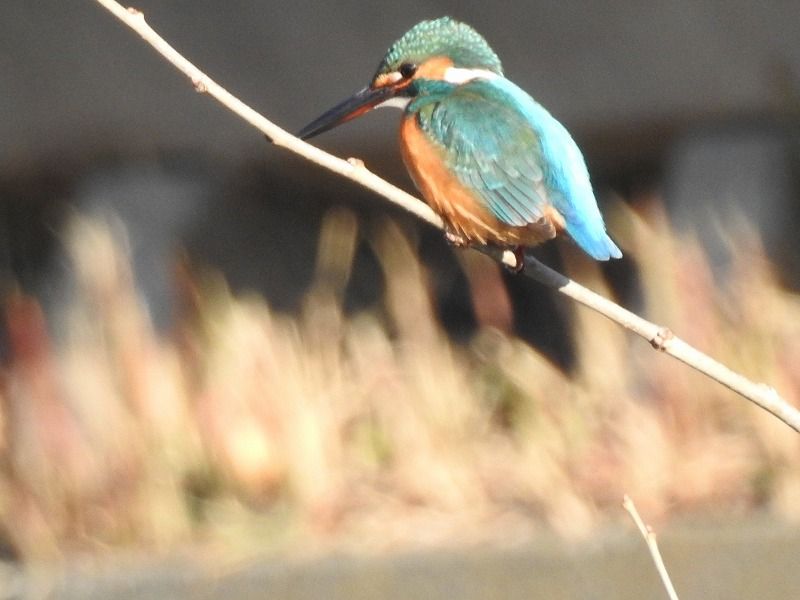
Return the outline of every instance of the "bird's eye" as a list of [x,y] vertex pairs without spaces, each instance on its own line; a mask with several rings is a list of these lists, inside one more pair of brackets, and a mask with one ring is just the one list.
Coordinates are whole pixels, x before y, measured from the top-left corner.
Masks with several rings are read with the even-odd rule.
[[410,63],[404,63],[400,66],[399,71],[401,75],[404,79],[410,79],[415,73],[417,69],[417,65]]

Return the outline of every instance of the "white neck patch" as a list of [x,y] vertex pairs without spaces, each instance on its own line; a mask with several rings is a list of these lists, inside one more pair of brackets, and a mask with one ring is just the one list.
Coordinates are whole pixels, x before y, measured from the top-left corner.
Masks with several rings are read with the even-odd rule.
[[449,67],[444,72],[444,80],[451,83],[460,85],[476,79],[494,79],[499,76],[495,73],[486,69],[469,69],[453,67]]
[[390,107],[388,108],[398,108],[404,110],[412,99],[408,97],[395,96],[384,101],[376,105],[375,104],[375,108]]
[[[460,85],[476,79],[483,79],[490,80],[499,77],[496,73],[486,69],[469,69],[453,67],[448,67],[444,72],[444,80],[453,84]],[[375,109],[384,107],[405,109],[411,100],[410,97],[395,96],[375,105]]]

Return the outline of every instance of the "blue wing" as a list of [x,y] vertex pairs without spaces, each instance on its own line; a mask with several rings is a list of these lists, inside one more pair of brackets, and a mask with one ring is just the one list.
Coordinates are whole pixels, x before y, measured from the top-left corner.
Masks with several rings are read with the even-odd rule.
[[551,205],[564,217],[566,230],[587,253],[599,260],[621,257],[621,252],[608,236],[593,193],[582,154],[565,128],[527,94],[508,80],[499,77],[492,79],[477,79],[459,86],[418,114],[420,126],[443,151],[449,166],[456,174],[461,183],[473,190],[497,219],[511,226],[520,227],[540,221],[544,217],[546,208]]
[[419,112],[420,127],[443,151],[448,167],[454,171],[462,184],[474,191],[498,220],[512,226],[523,226],[541,219],[548,201],[543,184],[542,159],[537,151],[540,147],[535,133],[520,112],[502,102],[487,86],[474,82],[455,88],[438,102]]

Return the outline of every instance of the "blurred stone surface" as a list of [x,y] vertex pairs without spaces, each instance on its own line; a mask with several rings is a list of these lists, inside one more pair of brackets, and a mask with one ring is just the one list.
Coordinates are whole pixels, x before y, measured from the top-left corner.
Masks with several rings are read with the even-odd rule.
[[[144,599],[148,598],[205,599],[337,600],[424,598],[429,600],[458,598],[462,600],[554,598],[565,600],[606,599],[628,600],[667,597],[643,540],[628,530],[577,544],[543,537],[536,543],[504,549],[492,548],[407,552],[387,556],[367,557],[334,556],[308,561],[277,559],[254,560],[245,566],[231,567],[192,563],[186,560],[166,559],[157,562],[121,564],[94,571],[76,566],[57,571],[40,568],[21,570],[7,564],[0,572],[0,598],[51,598],[55,600]],[[791,600],[797,597],[800,579],[795,560],[800,552],[800,534],[783,524],[755,519],[748,522],[724,525],[708,523],[679,526],[659,536],[659,546],[678,595],[688,598],[754,600]]]

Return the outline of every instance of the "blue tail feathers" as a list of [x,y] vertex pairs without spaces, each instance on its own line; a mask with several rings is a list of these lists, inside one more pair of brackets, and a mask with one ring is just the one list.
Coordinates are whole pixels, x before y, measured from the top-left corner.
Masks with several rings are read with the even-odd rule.
[[577,245],[594,259],[604,261],[612,258],[617,259],[622,257],[622,253],[618,247],[608,235],[603,228],[581,226],[567,224],[566,229]]

